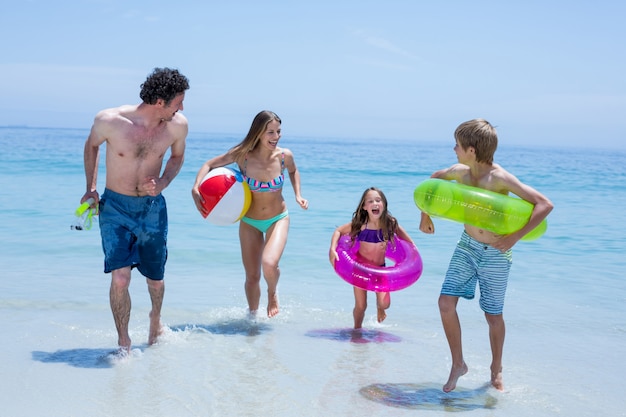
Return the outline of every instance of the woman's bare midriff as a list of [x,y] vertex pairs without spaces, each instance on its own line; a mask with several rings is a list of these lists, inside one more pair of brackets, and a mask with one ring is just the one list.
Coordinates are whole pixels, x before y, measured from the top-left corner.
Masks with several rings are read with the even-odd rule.
[[256,192],[253,196],[251,205],[245,216],[247,217],[259,220],[269,219],[285,211],[286,205],[281,192],[270,192],[260,193]]

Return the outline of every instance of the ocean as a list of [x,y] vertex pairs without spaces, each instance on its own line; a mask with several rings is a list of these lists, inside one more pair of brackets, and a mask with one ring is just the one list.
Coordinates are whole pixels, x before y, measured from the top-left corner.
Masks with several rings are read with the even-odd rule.
[[[0,325],[4,342],[0,386],[2,416],[362,416],[442,416],[455,411],[470,416],[626,416],[626,401],[622,392],[626,365],[626,265],[622,211],[626,204],[626,152],[615,150],[509,146],[503,136],[494,160],[546,195],[555,203],[544,237],[515,245],[504,314],[507,328],[503,362],[504,393],[488,388],[490,355],[487,324],[476,300],[459,302],[465,357],[470,369],[450,395],[440,391],[449,374],[450,355],[436,304],[440,286],[462,225],[436,218],[434,236],[419,232],[419,212],[413,201],[413,189],[435,170],[456,163],[451,127],[449,142],[385,141],[290,136],[285,128],[279,145],[293,150],[302,177],[302,194],[311,204],[306,212],[296,205],[290,183],[284,190],[291,217],[289,240],[282,260],[279,290],[281,313],[271,320],[260,314],[256,321],[247,320],[237,225],[217,226],[209,223],[197,213],[189,193],[198,169],[206,159],[226,151],[246,134],[190,133],[187,142],[186,160],[180,174],[164,192],[169,210],[168,259],[162,321],[168,328],[155,346],[147,347],[149,299],[144,278],[134,271],[130,290],[133,304],[130,325],[133,348],[131,357],[118,361],[108,354],[116,348],[117,339],[108,299],[110,277],[104,274],[98,224],[90,230],[71,230],[75,210],[84,191],[83,146],[88,129],[0,128]],[[328,261],[328,247],[334,227],[348,222],[365,187],[381,187],[389,200],[389,209],[415,241],[424,262],[424,273],[414,285],[392,294],[386,322],[376,323],[375,297],[370,294],[363,335],[352,334],[353,289],[335,274]],[[102,159],[98,187],[102,193],[105,175]],[[261,309],[268,303],[263,281]]]

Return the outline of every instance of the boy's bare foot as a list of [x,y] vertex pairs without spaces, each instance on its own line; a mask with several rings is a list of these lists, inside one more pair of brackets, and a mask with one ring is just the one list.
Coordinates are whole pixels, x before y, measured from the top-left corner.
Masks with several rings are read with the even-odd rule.
[[379,308],[377,310],[377,321],[380,323],[382,323],[386,318],[387,317],[385,309]]
[[448,381],[443,387],[443,391],[447,393],[453,391],[456,387],[457,382],[460,377],[464,375],[468,372],[468,367],[464,361],[461,366],[457,367],[453,366],[451,369]]
[[163,332],[163,328],[160,321],[160,316],[153,317],[152,311],[149,315],[150,319],[149,337],[148,341],[148,345],[152,345],[156,343],[158,338]]
[[276,316],[279,312],[278,296],[275,292],[274,294],[268,294],[268,302],[267,313],[269,318]]
[[491,372],[491,385],[496,389],[499,391],[504,391],[504,387],[502,377],[502,368],[500,368],[498,372]]

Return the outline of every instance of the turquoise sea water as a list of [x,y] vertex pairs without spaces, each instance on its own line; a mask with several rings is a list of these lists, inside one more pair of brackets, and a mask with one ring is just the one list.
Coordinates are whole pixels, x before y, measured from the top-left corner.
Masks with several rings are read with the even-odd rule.
[[[437,293],[462,226],[435,219],[436,235],[419,233],[419,214],[412,197],[414,188],[433,171],[456,162],[452,137],[445,144],[290,137],[286,124],[281,145],[292,149],[301,172],[303,196],[311,201],[308,212],[297,207],[289,183],[285,192],[292,219],[289,240],[281,265],[279,317],[247,322],[237,226],[215,226],[202,219],[193,206],[189,191],[201,163],[237,143],[241,136],[193,133],[189,135],[185,166],[166,192],[170,221],[163,322],[170,327],[156,346],[146,348],[149,300],[144,279],[135,272],[131,283],[133,356],[125,361],[111,361],[106,355],[117,343],[108,301],[109,276],[103,274],[98,226],[83,232],[69,230],[84,187],[82,152],[87,130],[0,128],[0,321],[5,349],[0,381],[2,416],[258,416],[363,416],[443,415],[453,411],[479,416],[626,416],[622,387],[626,366],[626,299],[623,209],[626,205],[626,153],[611,150],[511,147],[503,137],[495,160],[552,199],[555,205],[546,234],[537,241],[516,244],[504,315],[507,325],[504,359],[504,394],[485,387],[489,377],[490,353],[485,320],[475,301],[459,301],[465,353],[470,370],[454,393],[445,395],[439,390],[448,377],[450,357],[437,310]],[[365,322],[366,332],[359,338],[351,333],[353,297],[351,288],[332,271],[326,254],[334,226],[348,222],[364,188],[379,186],[389,199],[389,208],[417,243],[425,269],[418,283],[392,295],[392,305],[383,324],[376,323],[373,295]],[[102,161],[99,187],[102,192],[104,176]]]

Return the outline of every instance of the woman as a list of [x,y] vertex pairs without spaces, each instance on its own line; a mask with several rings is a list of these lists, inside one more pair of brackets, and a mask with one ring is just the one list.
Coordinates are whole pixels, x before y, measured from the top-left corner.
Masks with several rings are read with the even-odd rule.
[[256,315],[260,300],[260,280],[262,272],[268,286],[268,300],[267,313],[270,318],[279,313],[277,286],[280,274],[279,261],[286,245],[289,226],[290,222],[287,207],[282,194],[282,188],[284,184],[284,169],[288,172],[297,203],[304,209],[308,209],[308,201],[300,195],[300,176],[295,163],[293,154],[289,149],[277,147],[281,136],[281,119],[272,111],[262,111],[255,116],[248,133],[242,141],[224,154],[208,160],[199,170],[192,191],[192,196],[197,208],[204,217],[208,214],[203,205],[204,201],[199,192],[199,187],[205,175],[212,169],[236,163],[249,186],[252,193],[251,205],[245,216],[241,219],[239,233],[243,264],[246,274],[245,289],[250,315]]

